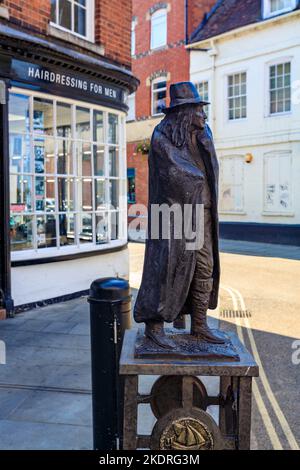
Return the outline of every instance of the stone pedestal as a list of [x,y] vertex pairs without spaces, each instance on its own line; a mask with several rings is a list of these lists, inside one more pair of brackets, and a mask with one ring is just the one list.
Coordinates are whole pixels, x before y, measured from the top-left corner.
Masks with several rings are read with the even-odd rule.
[[[120,373],[124,378],[125,387],[124,408],[123,449],[127,450],[153,448],[153,450],[170,449],[194,450],[215,449],[234,449],[245,450],[250,448],[251,409],[252,389],[252,377],[258,376],[258,367],[253,358],[239,340],[235,334],[228,333],[231,342],[239,357],[239,361],[229,361],[225,358],[200,357],[168,358],[139,358],[135,357],[137,337],[137,330],[126,330],[120,361]],[[150,436],[138,435],[137,430],[138,407],[139,403],[149,403],[157,421]],[[152,375],[161,377],[154,383],[150,395],[143,395],[138,392],[138,375]],[[215,396],[209,396],[201,380],[201,376],[215,376],[220,377],[220,386],[219,393]],[[219,409],[219,421],[218,426],[206,411],[209,405],[217,405]]]

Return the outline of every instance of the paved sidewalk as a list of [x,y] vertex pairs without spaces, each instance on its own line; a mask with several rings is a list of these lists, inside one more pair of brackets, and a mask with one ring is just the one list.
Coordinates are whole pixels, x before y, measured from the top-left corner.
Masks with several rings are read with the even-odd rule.
[[85,297],[67,302],[36,309],[16,316],[16,318],[0,322],[0,338],[6,342],[6,365],[0,365],[0,449],[88,449],[92,448],[91,409],[90,346],[88,305]]

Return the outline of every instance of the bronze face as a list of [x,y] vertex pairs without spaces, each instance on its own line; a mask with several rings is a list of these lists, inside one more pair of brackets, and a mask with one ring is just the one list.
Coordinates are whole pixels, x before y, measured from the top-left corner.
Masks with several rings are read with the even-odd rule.
[[194,111],[194,115],[192,123],[193,128],[196,129],[201,129],[201,130],[205,128],[205,124],[207,119],[207,116],[204,110],[204,109],[203,105],[199,104],[200,105],[196,105]]

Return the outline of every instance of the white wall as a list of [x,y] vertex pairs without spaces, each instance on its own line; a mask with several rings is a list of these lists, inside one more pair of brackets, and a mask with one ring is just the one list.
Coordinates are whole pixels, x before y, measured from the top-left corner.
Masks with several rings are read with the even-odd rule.
[[[292,60],[292,82],[300,79],[300,30],[299,25],[300,11],[285,15],[270,22],[264,22],[240,32],[235,32],[217,40],[213,44],[209,42],[201,44],[201,47],[214,48],[215,56],[208,52],[191,51],[190,74],[191,81],[209,80],[210,96],[212,103],[210,123],[213,129],[218,157],[250,153],[255,157],[250,164],[244,164],[244,209],[240,214],[220,213],[220,221],[231,221],[294,224],[300,224],[300,191],[299,187],[300,175],[300,104],[292,104],[291,114],[268,116],[268,82],[269,78],[268,65],[277,60]],[[290,149],[292,153],[292,186],[293,211],[285,215],[265,215],[263,208],[263,157],[266,152]],[[229,121],[227,105],[227,74],[247,71],[247,118],[242,120]]]
[[14,300],[15,306],[61,296],[88,289],[93,281],[98,278],[105,277],[116,276],[129,279],[129,263],[128,248],[123,250],[110,253],[104,253],[94,256],[67,261],[12,268],[12,296]]

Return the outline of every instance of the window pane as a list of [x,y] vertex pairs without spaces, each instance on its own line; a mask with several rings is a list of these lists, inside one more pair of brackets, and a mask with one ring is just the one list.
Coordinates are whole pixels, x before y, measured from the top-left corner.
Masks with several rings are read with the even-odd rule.
[[51,0],[51,21],[55,23],[56,23],[56,0]]
[[109,122],[108,139],[109,143],[117,144],[118,142],[118,116],[114,114],[109,113],[108,118]]
[[72,178],[58,178],[58,210],[61,212],[71,211],[74,210],[74,179]]
[[70,138],[71,138],[72,120],[71,105],[70,105],[66,103],[57,103],[57,114],[56,118],[57,122],[57,135],[61,137]]
[[34,151],[35,169],[35,173],[43,174],[44,173],[48,173],[52,174],[55,173],[55,156],[54,139],[39,139],[34,141]]
[[[9,141],[10,163],[10,172],[15,173],[25,172],[27,173],[31,172],[31,156],[30,137],[28,134],[24,135],[18,135],[9,133]],[[21,168],[23,164],[23,169]]]
[[33,126],[33,130],[37,133],[44,134],[53,135],[53,103],[52,101],[40,98],[34,98]]
[[76,107],[76,128],[77,138],[83,140],[90,140],[90,110],[86,108],[80,107]]
[[[83,178],[81,182],[81,186],[79,189],[79,193],[81,193],[81,195],[79,202],[79,209],[82,210],[87,211],[91,211],[92,209],[92,179],[88,178]],[[82,204],[80,204],[80,200],[82,201]]]
[[60,246],[71,245],[75,244],[75,215],[73,214],[60,214],[59,217],[59,222],[60,242]]
[[9,100],[9,128],[11,133],[24,133],[29,132],[29,97],[24,95],[19,94],[15,94],[11,93]]
[[55,178],[45,178],[39,176],[35,178],[35,191],[36,207],[36,211],[41,212],[47,211],[48,212],[55,212]]
[[154,82],[152,91],[153,109],[153,114],[160,114],[165,107],[166,103],[166,81],[160,81],[162,82],[155,83]]
[[54,215],[42,215],[37,217],[37,244],[38,248],[56,247],[56,219]]
[[77,150],[78,170],[78,175],[81,176],[91,176],[92,174],[92,170],[91,149],[91,145],[87,143],[78,142],[76,146]]
[[72,145],[70,141],[66,140],[58,140],[57,143],[58,146],[57,171],[58,174],[73,174],[74,170],[73,166],[72,149]]
[[71,2],[67,0],[59,0],[59,24],[64,27],[70,30],[71,30],[71,11],[72,5],[71,7]]
[[109,242],[108,241],[108,227],[107,214],[102,213],[104,214],[96,214],[96,244],[100,244]]
[[114,147],[110,147],[109,150],[109,176],[119,176],[119,171],[118,167],[119,163],[119,151],[118,149]]
[[167,42],[167,14],[166,10],[161,10],[163,11],[157,12],[152,16],[151,23],[151,47],[153,48],[160,47],[166,44]]
[[75,8],[74,15],[74,31],[79,34],[83,36],[86,36],[86,9],[79,6],[75,4],[74,7]]
[[114,209],[120,208],[119,207],[119,181],[117,180],[110,180],[109,183],[109,203],[111,207],[109,208]]
[[14,215],[10,217],[10,226],[11,248],[12,251],[18,251],[28,249],[33,249],[33,218],[30,216]]
[[94,175],[99,176],[103,176],[104,174],[104,155],[105,149],[104,151],[104,146],[95,145],[93,146],[94,166]]
[[96,142],[104,142],[104,135],[103,116],[103,112],[101,111],[94,111],[93,114],[93,140]]
[[111,218],[111,240],[115,240],[118,239],[119,235],[119,213],[117,212],[113,212],[110,214]]
[[105,194],[105,181],[100,179],[96,179],[95,182],[95,209],[97,210],[101,210],[105,209],[105,199],[106,201]]
[[19,176],[12,174],[10,176],[10,207],[12,212],[28,212],[32,210],[32,179],[29,175]]
[[80,243],[90,243],[93,241],[92,230],[92,214],[81,214],[79,217],[79,235]]

